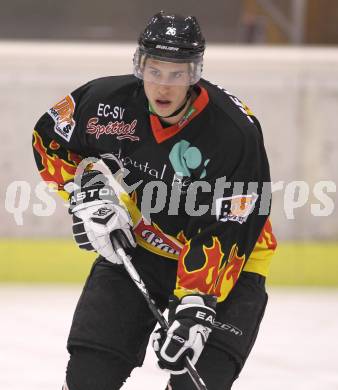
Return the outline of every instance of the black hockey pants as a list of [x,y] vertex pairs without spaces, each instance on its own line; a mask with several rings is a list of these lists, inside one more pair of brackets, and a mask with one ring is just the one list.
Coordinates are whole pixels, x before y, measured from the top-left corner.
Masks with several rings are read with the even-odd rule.
[[[141,293],[130,279],[123,266],[113,265],[100,258],[94,263],[76,308],[68,341],[68,349],[71,354],[67,369],[66,381],[70,390],[119,390],[134,368],[142,365],[150,335],[156,323]],[[228,390],[240,372],[255,341],[267,300],[263,276],[243,271],[236,285],[226,300],[217,305],[216,327],[211,334],[196,366],[209,390]],[[153,298],[162,310],[166,308],[169,296],[175,287],[177,262],[156,256],[138,247],[133,262]],[[178,376],[172,376],[168,389],[177,390],[194,390],[195,388],[187,374]],[[150,383],[139,386],[149,389],[159,390]]]

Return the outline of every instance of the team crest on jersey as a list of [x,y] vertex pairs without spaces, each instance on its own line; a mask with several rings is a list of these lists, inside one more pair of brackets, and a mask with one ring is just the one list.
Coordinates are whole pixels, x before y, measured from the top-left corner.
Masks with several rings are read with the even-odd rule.
[[224,198],[220,198],[216,200],[216,216],[218,221],[225,222],[230,221],[237,222],[241,224],[245,222],[252,211],[253,211],[258,195],[254,193],[250,195],[238,195]]
[[55,124],[54,126],[54,130],[57,134],[68,142],[69,142],[75,127],[76,122],[73,118],[74,113],[75,109],[75,103],[71,95],[67,95],[66,97],[52,107],[47,112],[52,118]]

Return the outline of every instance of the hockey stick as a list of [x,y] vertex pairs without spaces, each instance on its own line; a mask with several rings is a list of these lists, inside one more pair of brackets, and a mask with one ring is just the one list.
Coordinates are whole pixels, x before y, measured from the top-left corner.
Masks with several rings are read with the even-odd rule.
[[[117,253],[122,261],[127,272],[137,287],[141,292],[145,299],[147,303],[149,308],[160,325],[164,330],[168,330],[169,326],[167,321],[160,310],[159,310],[154,301],[151,297],[145,285],[137,271],[133,265],[129,256],[127,256],[125,252],[117,240],[115,238],[115,245],[120,249],[117,249]],[[192,363],[188,356],[186,356],[185,360],[187,371],[196,387],[197,390],[208,390],[204,382],[198,373],[195,367]]]

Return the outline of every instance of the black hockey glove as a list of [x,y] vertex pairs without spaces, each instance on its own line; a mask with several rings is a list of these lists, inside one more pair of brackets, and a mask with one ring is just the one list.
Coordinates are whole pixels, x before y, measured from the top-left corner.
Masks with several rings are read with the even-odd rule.
[[167,332],[161,328],[156,330],[152,337],[152,345],[159,360],[158,364],[160,368],[170,371],[171,374],[179,375],[186,372],[185,365],[185,357],[188,355],[194,365],[197,361],[211,332],[215,316],[216,298],[210,295],[196,295],[186,295],[180,300],[174,296],[171,299],[169,305],[169,328]]
[[70,195],[70,206],[69,211],[73,217],[73,236],[79,247],[83,249],[95,251],[109,261],[118,264],[123,264],[116,252],[116,240],[126,252],[131,251],[136,245],[132,229],[132,223],[129,214],[125,208],[120,205],[113,189],[109,186],[105,177],[100,171],[89,171],[82,174],[80,186],[73,183],[65,184],[65,188],[68,192],[72,191]]

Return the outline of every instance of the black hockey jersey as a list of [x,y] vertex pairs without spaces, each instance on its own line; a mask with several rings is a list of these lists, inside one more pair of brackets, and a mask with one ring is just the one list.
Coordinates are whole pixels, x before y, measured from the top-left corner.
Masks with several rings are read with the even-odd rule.
[[123,199],[132,217],[138,245],[163,257],[178,261],[177,279],[175,293],[179,297],[192,291],[215,294],[220,302],[225,299],[236,282],[242,270],[256,272],[266,276],[271,256],[277,246],[268,217],[270,209],[270,180],[269,167],[259,123],[247,107],[226,91],[202,79],[194,88],[197,96],[182,119],[176,125],[164,126],[158,117],[150,112],[147,99],[141,82],[132,75],[101,78],[90,82],[79,88],[49,109],[37,122],[33,137],[33,145],[36,162],[42,178],[55,184],[63,197],[68,196],[63,189],[63,184],[73,178],[78,164],[84,157],[98,157],[107,161],[117,158],[129,172],[124,179],[130,191]]

